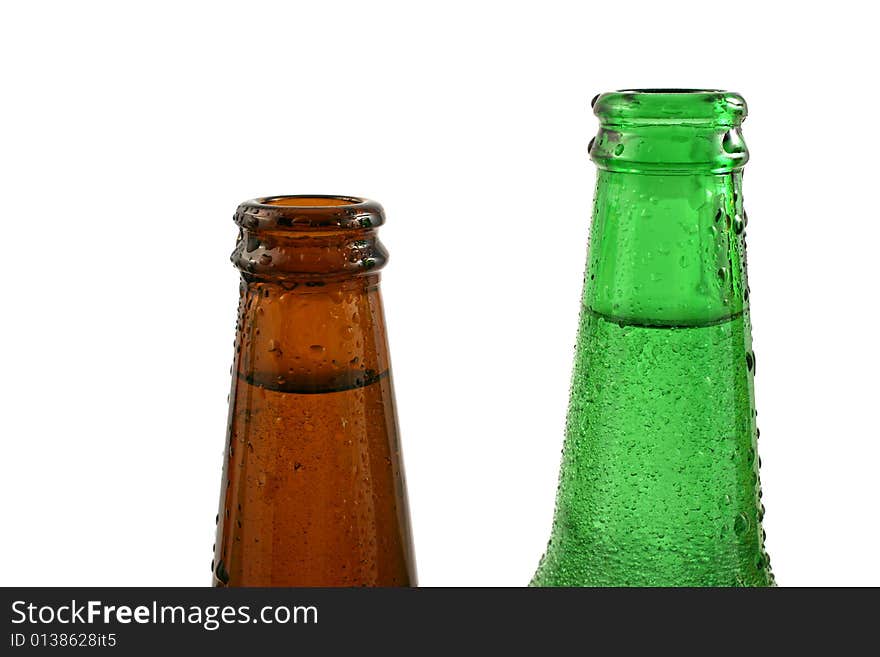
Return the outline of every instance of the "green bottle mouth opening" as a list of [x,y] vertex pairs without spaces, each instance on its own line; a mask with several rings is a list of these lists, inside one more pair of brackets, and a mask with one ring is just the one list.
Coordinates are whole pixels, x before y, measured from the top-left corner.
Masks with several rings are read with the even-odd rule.
[[723,90],[717,89],[682,88],[631,88],[618,90],[616,93],[628,93],[651,94],[686,94],[723,93]]
[[684,124],[729,127],[739,126],[747,115],[747,104],[740,94],[719,89],[661,88],[645,88],[641,89],[626,89],[600,94],[594,97],[591,103],[594,112],[603,125],[637,125]]

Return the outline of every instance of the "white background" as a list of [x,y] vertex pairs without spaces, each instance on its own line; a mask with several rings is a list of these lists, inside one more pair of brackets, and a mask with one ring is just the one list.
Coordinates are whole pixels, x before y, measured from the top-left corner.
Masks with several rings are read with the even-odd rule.
[[0,11],[0,187],[5,277],[0,328],[3,533],[0,550],[4,585],[208,585],[226,417],[238,276],[228,260],[237,233],[230,217],[239,202],[262,194],[331,193],[368,196],[384,204],[389,221],[380,233],[392,256],[383,279],[420,577],[422,585],[525,585],[533,573],[550,532],[595,172],[585,150],[597,127],[588,102],[596,92],[631,87],[711,87],[740,91],[751,105],[744,132],[752,154],[745,179],[759,416],[769,550],[780,585],[880,585],[878,511],[877,316],[877,41],[868,3],[760,3],[364,2],[81,2],[4,2]]

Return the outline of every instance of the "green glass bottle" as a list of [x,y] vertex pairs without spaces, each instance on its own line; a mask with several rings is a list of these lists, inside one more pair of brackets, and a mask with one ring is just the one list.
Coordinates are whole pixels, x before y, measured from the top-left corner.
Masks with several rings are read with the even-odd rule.
[[749,157],[740,131],[747,105],[739,94],[717,91],[659,89],[605,93],[592,101],[601,128],[589,148],[598,173],[564,449],[551,539],[531,584],[535,586],[765,586],[775,584],[764,547],[753,385],[755,359],[751,344],[745,252],[746,216],[741,192],[742,168]]

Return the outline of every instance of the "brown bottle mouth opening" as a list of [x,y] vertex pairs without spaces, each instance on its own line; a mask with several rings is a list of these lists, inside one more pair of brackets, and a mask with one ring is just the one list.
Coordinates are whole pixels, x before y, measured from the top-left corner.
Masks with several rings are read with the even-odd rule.
[[365,203],[365,199],[356,197],[325,195],[285,195],[283,196],[275,196],[258,199],[259,204],[275,207],[316,208],[325,207],[334,207],[357,206]]
[[286,231],[306,230],[367,229],[376,228],[384,223],[384,212],[380,204],[365,198],[349,196],[313,194],[309,195],[280,195],[256,198],[240,204],[235,215],[235,221],[243,228],[249,230],[263,230]]
[[319,194],[308,196],[302,196],[298,195],[286,196],[269,196],[255,200],[261,205],[266,205],[277,208],[338,208],[361,205],[367,200],[353,196],[326,196]]

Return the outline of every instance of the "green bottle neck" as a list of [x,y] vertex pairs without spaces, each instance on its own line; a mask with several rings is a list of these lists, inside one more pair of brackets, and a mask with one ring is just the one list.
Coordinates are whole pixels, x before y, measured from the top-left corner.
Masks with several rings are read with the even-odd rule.
[[598,97],[594,109],[601,122],[600,132],[590,147],[590,155],[599,167],[583,300],[587,310],[624,324],[652,326],[700,326],[721,322],[744,313],[748,300],[744,235],[746,217],[742,202],[742,168],[749,156],[739,128],[746,108],[736,94],[705,92],[674,94],[659,92],[640,93],[618,92]]
[[716,323],[741,314],[747,306],[744,230],[746,220],[742,205],[741,172],[719,175],[652,175],[599,171],[583,301],[591,311],[628,324],[671,326],[692,326]]

